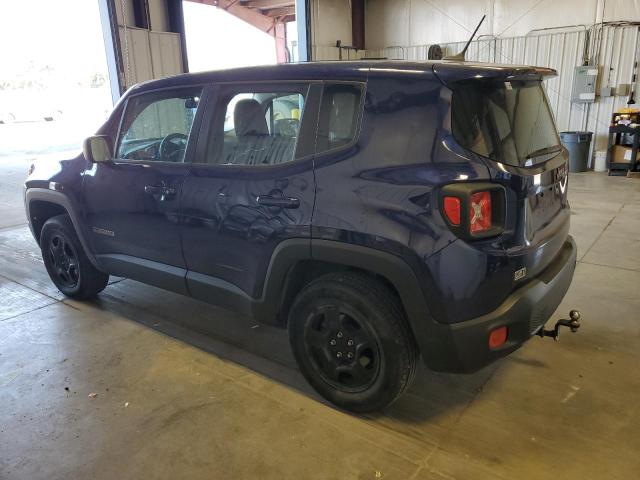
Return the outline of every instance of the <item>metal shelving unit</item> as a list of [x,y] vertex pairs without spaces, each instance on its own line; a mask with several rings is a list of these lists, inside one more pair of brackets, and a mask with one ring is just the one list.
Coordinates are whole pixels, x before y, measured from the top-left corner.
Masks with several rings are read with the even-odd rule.
[[[640,127],[636,127],[632,128],[624,125],[617,125],[609,127],[609,132],[607,154],[607,166],[609,170],[609,175],[626,175],[628,171],[636,171],[638,168],[637,156],[640,144]],[[631,147],[631,157],[630,162],[613,162],[613,151],[615,146],[622,146]],[[632,138],[632,144],[621,143],[624,134],[629,134]]]

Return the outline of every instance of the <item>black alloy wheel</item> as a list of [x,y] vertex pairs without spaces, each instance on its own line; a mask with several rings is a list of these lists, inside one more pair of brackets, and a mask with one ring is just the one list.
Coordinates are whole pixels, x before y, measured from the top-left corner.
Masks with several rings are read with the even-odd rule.
[[322,396],[339,407],[356,412],[369,412],[383,409],[395,401],[408,387],[414,378],[419,352],[398,295],[386,284],[372,275],[361,272],[339,271],[320,276],[309,283],[298,293],[289,311],[288,326],[291,346],[301,372],[313,388]]
[[59,284],[67,288],[74,288],[78,283],[80,279],[80,274],[78,262],[78,257],[74,247],[65,237],[61,232],[50,236],[48,240],[48,250],[49,260],[58,279]]
[[40,233],[40,244],[43,260],[47,271],[53,283],[66,296],[77,299],[85,299],[94,297],[106,287],[109,279],[109,275],[98,270],[89,260],[76,233],[73,223],[68,215],[59,215],[50,218],[44,224]]
[[338,389],[355,392],[364,390],[373,383],[379,371],[380,363],[380,355],[379,342],[375,334],[358,314],[345,306],[325,305],[318,308],[308,317],[305,326],[305,347],[312,360],[314,366],[325,381]]

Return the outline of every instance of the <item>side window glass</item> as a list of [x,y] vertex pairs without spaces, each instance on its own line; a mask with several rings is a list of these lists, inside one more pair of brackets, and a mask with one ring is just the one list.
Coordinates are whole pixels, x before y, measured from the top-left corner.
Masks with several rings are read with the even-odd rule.
[[179,163],[184,162],[186,148],[191,129],[200,100],[201,89],[195,90],[183,90],[179,92],[155,92],[134,97],[128,101],[121,127],[116,157],[120,159],[172,162]]
[[211,133],[207,142],[206,163],[229,165],[249,165],[253,166],[282,164],[294,160],[297,142],[304,109],[305,97],[303,92],[264,92],[240,91],[236,90],[227,94],[222,92],[216,110]]
[[355,137],[360,110],[362,90],[358,85],[338,84],[324,86],[320,114],[320,119],[318,129],[317,152],[323,152],[343,146],[351,142]]

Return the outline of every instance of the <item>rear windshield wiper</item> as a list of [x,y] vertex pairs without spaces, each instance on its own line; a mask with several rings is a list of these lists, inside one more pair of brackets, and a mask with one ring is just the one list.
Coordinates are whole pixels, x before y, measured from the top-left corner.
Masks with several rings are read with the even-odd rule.
[[526,159],[531,159],[539,156],[546,155],[554,154],[560,152],[563,148],[559,145],[554,145],[556,146],[547,147],[540,149],[537,150],[529,154],[524,158]]

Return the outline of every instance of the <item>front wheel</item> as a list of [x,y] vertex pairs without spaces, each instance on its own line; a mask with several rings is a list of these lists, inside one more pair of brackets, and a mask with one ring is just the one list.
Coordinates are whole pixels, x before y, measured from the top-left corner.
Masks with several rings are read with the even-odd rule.
[[356,412],[365,412],[379,410],[391,404],[406,390],[413,380],[418,356],[418,351],[397,295],[379,280],[364,274],[349,272],[337,272],[325,275],[313,281],[298,294],[290,311],[289,320],[289,334],[293,351],[300,369],[307,380],[323,397],[340,407]]
[[72,223],[68,215],[60,215],[51,218],[45,222],[40,237],[40,245],[45,266],[52,281],[61,292],[70,298],[85,299],[93,297],[103,290],[107,285],[109,276],[95,268],[88,259],[76,234]]

